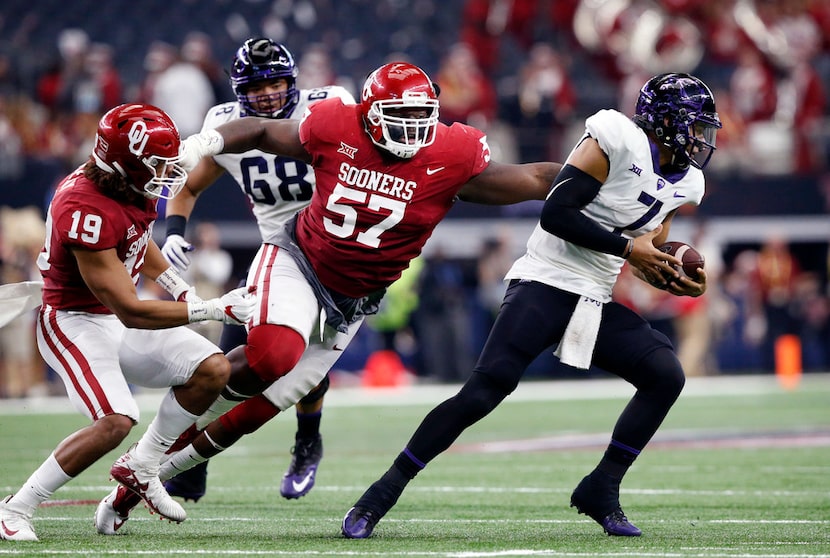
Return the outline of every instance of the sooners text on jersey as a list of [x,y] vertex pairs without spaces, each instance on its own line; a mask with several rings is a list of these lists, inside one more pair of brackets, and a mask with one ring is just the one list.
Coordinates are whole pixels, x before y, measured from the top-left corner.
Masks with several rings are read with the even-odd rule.
[[306,111],[300,127],[301,140],[311,155],[317,179],[317,190],[310,205],[299,214],[297,225],[297,240],[324,286],[336,292],[356,298],[372,293],[391,284],[420,252],[436,226],[451,208],[461,187],[489,165],[489,148],[482,132],[458,123],[450,127],[439,123],[435,143],[419,151],[413,159],[401,160],[382,153],[371,141],[364,129],[358,105],[344,105],[337,98],[316,103]]

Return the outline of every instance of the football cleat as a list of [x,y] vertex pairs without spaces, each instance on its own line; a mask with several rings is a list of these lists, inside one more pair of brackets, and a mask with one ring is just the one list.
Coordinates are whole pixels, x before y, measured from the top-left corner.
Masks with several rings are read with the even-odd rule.
[[157,474],[157,470],[151,470],[135,460],[130,450],[122,456],[115,462],[110,470],[111,478],[142,498],[151,513],[157,513],[163,518],[178,523],[184,521],[187,516],[184,508],[169,495],[162,484]]
[[600,524],[608,535],[621,536],[627,536],[636,537],[642,534],[641,530],[631,523],[628,520],[621,508],[620,506],[603,518]]
[[619,503],[619,482],[598,471],[595,471],[583,478],[571,495],[570,507],[575,507],[580,514],[586,514],[599,524],[608,535],[619,536],[639,536],[643,533],[627,519]]
[[356,506],[350,509],[345,516],[342,522],[341,529],[342,533],[346,538],[355,539],[361,539],[370,537],[372,535],[374,528],[381,518],[381,516],[370,509]]
[[12,541],[37,541],[39,540],[34,531],[31,517],[25,514],[11,510],[7,505],[13,495],[8,495],[0,504],[0,539]]
[[295,438],[295,445],[291,451],[293,455],[290,465],[283,477],[280,486],[280,494],[287,499],[297,499],[308,493],[314,486],[317,468],[323,456],[323,448],[321,435],[311,438]]
[[196,502],[205,495],[206,491],[207,467],[209,461],[205,461],[189,469],[184,471],[164,482],[164,487],[169,495],[183,498],[185,501],[192,500]]
[[367,538],[371,536],[376,525],[395,504],[400,496],[404,488],[386,480],[386,476],[373,483],[346,514],[341,525],[341,532],[346,538],[355,539]]
[[129,518],[130,511],[142,501],[141,497],[134,492],[119,484],[116,488],[111,491],[99,504],[95,511],[94,520],[97,532],[103,535],[116,535],[120,529]]

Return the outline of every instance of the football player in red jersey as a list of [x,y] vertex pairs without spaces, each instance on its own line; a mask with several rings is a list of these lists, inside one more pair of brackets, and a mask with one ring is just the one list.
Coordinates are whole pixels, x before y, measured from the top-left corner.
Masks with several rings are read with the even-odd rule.
[[[188,253],[194,247],[184,239],[186,224],[199,196],[224,173],[231,175],[249,201],[263,239],[277,231],[300,209],[309,204],[315,183],[315,175],[311,166],[294,159],[276,156],[257,150],[205,158],[190,172],[183,191],[167,204],[167,239],[162,247],[163,255],[179,270],[186,270],[191,262]],[[333,85],[311,89],[297,89],[298,68],[288,48],[268,38],[252,38],[245,41],[235,54],[230,70],[230,82],[238,100],[214,106],[206,115],[203,130],[215,128],[224,123],[251,116],[278,119],[299,119],[309,104],[337,96],[345,103],[355,103],[352,95],[342,87]],[[291,462],[280,483],[280,494],[287,499],[301,498],[312,489],[323,449],[320,427],[323,402],[329,383],[326,375],[319,386],[296,404],[297,428]],[[165,487],[171,495],[198,500],[206,491],[207,462],[165,482]],[[294,394],[289,381],[275,383],[262,394],[276,406],[283,410],[294,406]],[[219,347],[227,351],[245,343],[247,332],[240,326],[224,326]],[[332,353],[330,362],[313,363],[328,369],[339,355]]]
[[[0,502],[0,538],[15,541],[37,541],[31,518],[41,502],[121,443],[139,419],[139,409],[128,384],[157,388],[171,387],[156,416],[138,442],[110,468],[112,477],[140,496],[152,512],[177,523],[187,518],[184,509],[166,493],[158,477],[159,462],[168,449],[221,392],[231,370],[230,364],[219,348],[183,325],[205,320],[241,323],[248,319],[256,302],[248,287],[234,290],[216,299],[201,301],[167,263],[151,236],[158,198],[171,198],[181,189],[188,173],[179,165],[180,139],[174,123],[163,111],[150,105],[128,104],[111,109],[99,122],[94,150],[89,160],[60,183],[48,210],[46,243],[37,261],[43,278],[43,301],[37,320],[37,343],[44,361],[61,376],[72,405],[93,422],[63,440],[14,495]],[[163,286],[176,300],[140,300],[136,289],[140,275]],[[117,530],[121,524],[114,517],[109,529]]]
[[247,344],[227,353],[234,369],[226,389],[207,414],[217,417],[196,439],[162,466],[161,477],[188,469],[222,451],[275,416],[279,410],[259,393],[288,374],[293,379],[297,400],[316,386],[327,370],[313,364],[332,352],[343,352],[367,314],[374,313],[385,290],[418,255],[434,229],[458,199],[485,204],[509,204],[532,199],[544,199],[561,164],[544,162],[519,165],[492,163],[485,134],[462,123],[447,126],[438,122],[439,101],[435,86],[424,71],[409,63],[389,63],[375,70],[365,81],[360,103],[348,106],[339,99],[326,99],[309,106],[300,120],[239,119],[185,139],[182,164],[191,169],[202,157],[258,149],[310,163],[316,171],[317,186],[310,203],[280,231],[266,238],[254,260],[246,283],[257,286],[260,300],[249,331]]

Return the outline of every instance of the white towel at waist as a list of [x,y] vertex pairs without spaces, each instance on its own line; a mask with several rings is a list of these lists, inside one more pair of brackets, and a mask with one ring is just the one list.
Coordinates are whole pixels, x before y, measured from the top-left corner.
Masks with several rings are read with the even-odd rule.
[[582,295],[576,306],[562,338],[554,353],[555,356],[559,357],[561,362],[579,369],[587,370],[590,366],[601,321],[603,303]]
[[43,281],[26,281],[23,282],[0,285],[0,327],[3,327],[14,319],[28,311],[33,309],[42,304],[42,295]]

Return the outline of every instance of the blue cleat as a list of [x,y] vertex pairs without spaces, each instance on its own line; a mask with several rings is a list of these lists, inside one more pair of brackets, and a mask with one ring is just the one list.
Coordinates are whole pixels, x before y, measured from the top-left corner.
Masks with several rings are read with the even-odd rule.
[[315,483],[316,472],[323,455],[323,448],[321,436],[311,438],[296,438],[295,445],[291,450],[293,455],[290,465],[283,477],[280,486],[280,494],[287,499],[297,499],[307,494],[313,487]]

